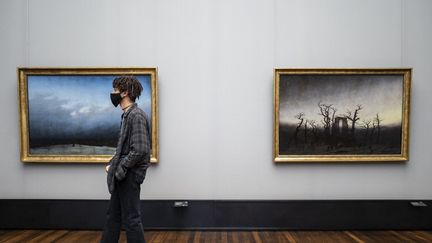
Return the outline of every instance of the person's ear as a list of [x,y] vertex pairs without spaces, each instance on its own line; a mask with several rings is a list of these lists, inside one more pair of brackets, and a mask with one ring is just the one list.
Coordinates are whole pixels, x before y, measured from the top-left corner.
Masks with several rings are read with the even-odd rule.
[[128,96],[128,91],[125,91],[121,93],[123,94],[122,97],[123,98],[125,97]]

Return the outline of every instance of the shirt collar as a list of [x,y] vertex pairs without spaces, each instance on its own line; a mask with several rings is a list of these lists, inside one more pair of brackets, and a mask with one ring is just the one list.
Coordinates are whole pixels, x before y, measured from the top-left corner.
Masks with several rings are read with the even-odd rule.
[[127,111],[122,114],[122,118],[126,118],[131,111],[136,107],[137,107],[137,103],[133,103],[132,105]]

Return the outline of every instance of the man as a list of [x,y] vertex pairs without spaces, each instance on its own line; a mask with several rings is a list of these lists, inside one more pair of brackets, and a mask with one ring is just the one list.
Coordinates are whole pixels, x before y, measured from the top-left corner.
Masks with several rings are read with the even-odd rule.
[[138,79],[132,76],[122,76],[114,79],[112,85],[114,90],[111,94],[111,101],[116,108],[119,104],[123,112],[120,133],[115,154],[106,167],[108,188],[111,195],[107,216],[107,222],[102,237],[101,242],[105,243],[110,242],[118,242],[121,228],[123,222],[126,232],[127,242],[145,242],[140,213],[140,186],[144,180],[150,159],[150,130],[146,113],[138,107],[135,101],[140,95],[143,89]]

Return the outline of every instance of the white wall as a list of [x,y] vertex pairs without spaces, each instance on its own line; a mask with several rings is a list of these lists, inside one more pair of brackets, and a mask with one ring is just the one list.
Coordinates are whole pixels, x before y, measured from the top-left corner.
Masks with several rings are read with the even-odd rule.
[[[160,164],[151,168],[142,190],[142,199],[411,199],[432,199],[431,178],[432,165],[430,147],[432,117],[431,113],[432,75],[432,1],[424,0],[324,0],[318,1],[290,0],[167,0],[163,1],[49,0],[1,0],[0,5],[0,101],[2,108],[0,151],[0,198],[93,199],[108,199],[103,165],[87,164],[22,164],[19,159],[19,127],[16,67],[21,66],[90,66],[140,66],[159,67]],[[272,159],[273,67],[413,67],[410,161],[406,163],[375,164],[273,164]]]

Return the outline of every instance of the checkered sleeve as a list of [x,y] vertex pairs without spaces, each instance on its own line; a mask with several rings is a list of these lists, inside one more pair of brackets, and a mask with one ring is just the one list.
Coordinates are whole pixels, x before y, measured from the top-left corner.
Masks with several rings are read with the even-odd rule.
[[136,165],[140,161],[144,160],[148,155],[150,151],[150,144],[148,131],[147,126],[147,119],[142,114],[138,114],[133,117],[131,126],[130,141],[130,149],[128,155],[122,159],[121,163],[123,167],[130,168]]

